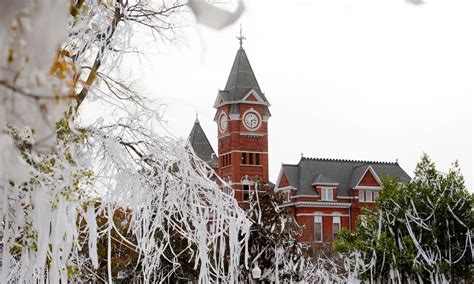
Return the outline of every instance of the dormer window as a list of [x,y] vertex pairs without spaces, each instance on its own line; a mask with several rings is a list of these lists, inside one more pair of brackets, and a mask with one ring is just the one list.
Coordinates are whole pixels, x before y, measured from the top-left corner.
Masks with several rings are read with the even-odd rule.
[[324,187],[322,188],[321,189],[321,200],[328,201],[333,201],[333,188],[328,187]]

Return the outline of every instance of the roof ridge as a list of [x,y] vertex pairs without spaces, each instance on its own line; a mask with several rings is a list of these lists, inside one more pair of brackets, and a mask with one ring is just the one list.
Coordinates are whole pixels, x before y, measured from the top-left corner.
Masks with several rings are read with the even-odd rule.
[[301,160],[308,160],[319,161],[338,162],[345,162],[356,163],[375,164],[389,164],[398,165],[398,163],[397,162],[377,161],[357,160],[345,159],[325,158],[321,158],[305,157],[301,157]]

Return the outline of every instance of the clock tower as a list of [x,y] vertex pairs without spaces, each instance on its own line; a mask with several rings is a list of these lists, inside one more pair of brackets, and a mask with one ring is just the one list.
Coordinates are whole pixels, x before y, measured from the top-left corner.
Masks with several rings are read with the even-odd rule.
[[245,51],[241,45],[244,38],[241,34],[239,38],[240,44],[224,90],[219,90],[214,106],[216,110],[214,120],[217,124],[218,146],[218,163],[217,172],[222,179],[229,183],[234,191],[234,195],[239,202],[244,203],[248,200],[255,184],[254,180],[260,180],[267,188],[269,183],[268,162],[268,121],[270,117],[269,102],[260,88]]

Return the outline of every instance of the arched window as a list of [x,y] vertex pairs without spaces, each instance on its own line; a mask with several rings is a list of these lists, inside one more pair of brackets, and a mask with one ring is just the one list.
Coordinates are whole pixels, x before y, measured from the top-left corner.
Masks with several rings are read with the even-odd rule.
[[250,182],[247,178],[247,177],[243,180],[242,181],[242,200],[244,201],[248,201],[250,197]]

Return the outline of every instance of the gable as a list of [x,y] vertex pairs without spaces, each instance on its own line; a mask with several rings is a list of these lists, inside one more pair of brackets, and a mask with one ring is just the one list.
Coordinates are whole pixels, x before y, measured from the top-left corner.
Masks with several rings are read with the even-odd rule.
[[253,94],[251,94],[245,99],[248,101],[257,101],[257,100]]
[[264,99],[253,89],[251,89],[242,99],[242,101],[255,102],[263,104],[266,104]]
[[276,187],[281,188],[285,187],[290,186],[290,184],[287,176],[286,173],[283,172],[283,173],[279,182],[278,186]]
[[377,179],[372,172],[370,168],[369,168],[361,179],[357,185],[358,186],[381,186]]

